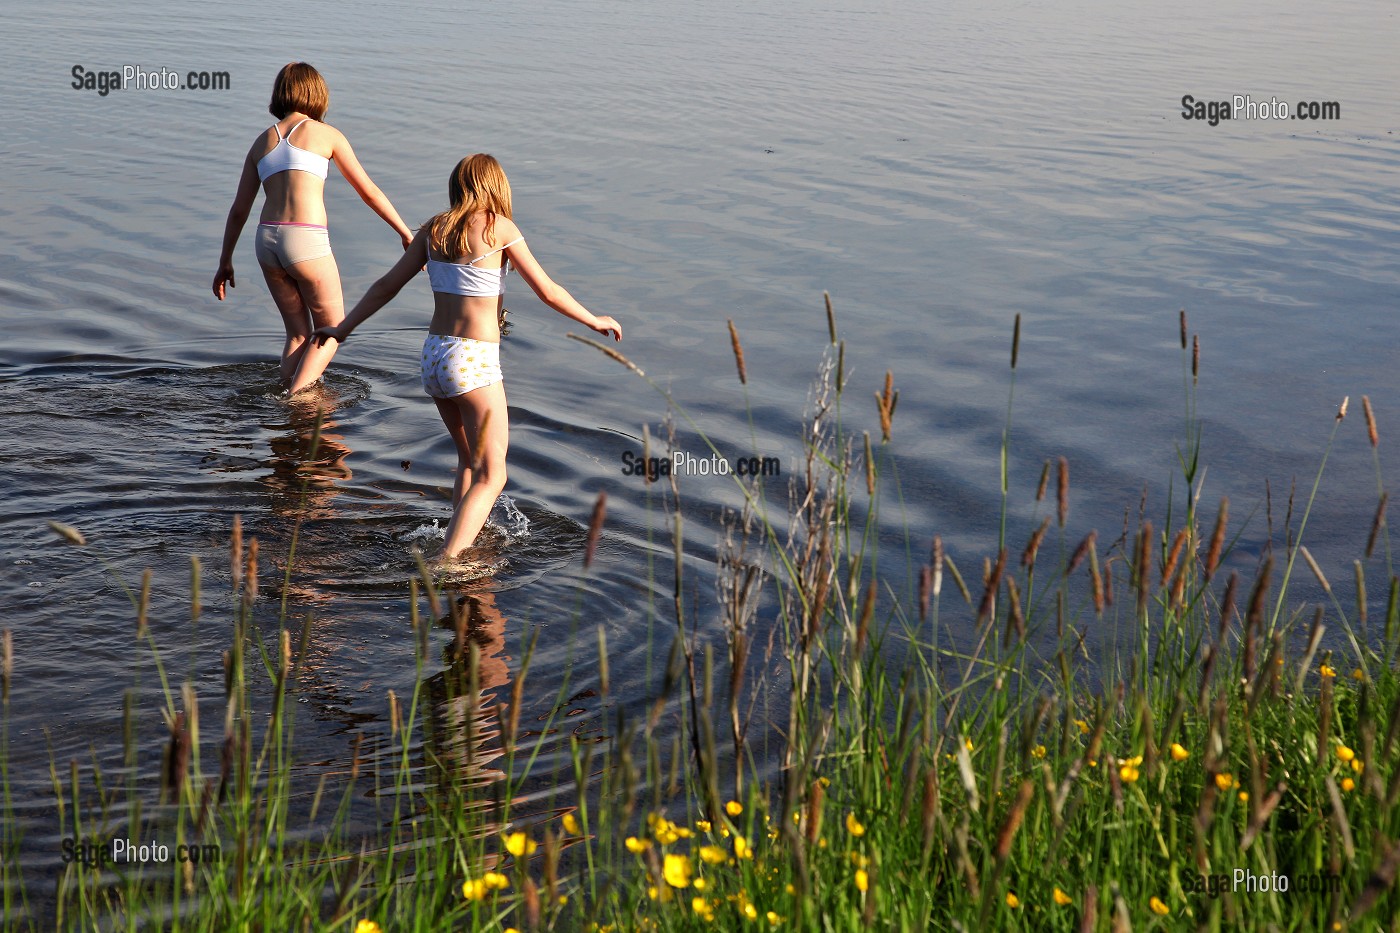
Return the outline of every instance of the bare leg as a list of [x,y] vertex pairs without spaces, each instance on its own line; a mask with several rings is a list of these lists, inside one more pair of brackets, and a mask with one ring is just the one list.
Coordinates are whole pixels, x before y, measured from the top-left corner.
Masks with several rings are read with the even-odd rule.
[[[344,318],[343,297],[336,259],[332,256],[295,263],[286,270],[295,281],[305,307],[310,317],[308,334],[317,327],[338,325]],[[329,340],[320,345],[308,340],[303,342],[301,353],[294,375],[290,380],[289,390],[293,395],[319,380],[338,348],[338,343]]]
[[310,317],[297,284],[283,268],[261,265],[271,295],[282,317],[286,336],[280,364],[281,381],[285,386],[290,384],[301,360],[311,333],[309,325]]
[[443,557],[454,557],[473,544],[506,482],[506,455],[509,438],[508,416],[503,383],[498,382],[450,399],[434,399],[457,448],[458,464],[454,486],[455,512],[447,530],[443,550]]

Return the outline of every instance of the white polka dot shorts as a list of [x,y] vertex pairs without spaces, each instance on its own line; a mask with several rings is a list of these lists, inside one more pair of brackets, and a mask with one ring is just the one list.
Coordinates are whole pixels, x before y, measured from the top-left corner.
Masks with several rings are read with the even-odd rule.
[[499,360],[500,343],[452,336],[429,334],[425,340],[422,357],[422,384],[425,392],[436,398],[452,398],[501,381],[503,377]]

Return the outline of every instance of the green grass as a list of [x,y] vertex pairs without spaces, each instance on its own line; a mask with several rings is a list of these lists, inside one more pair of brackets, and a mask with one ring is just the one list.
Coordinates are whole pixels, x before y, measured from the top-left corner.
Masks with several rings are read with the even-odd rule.
[[[716,557],[719,585],[723,640],[702,644],[677,559],[670,650],[655,660],[663,687],[647,716],[614,724],[604,744],[574,742],[572,768],[556,789],[563,818],[523,825],[511,805],[541,749],[518,728],[529,650],[500,711],[483,707],[478,651],[467,606],[423,572],[408,585],[419,671],[414,695],[390,701],[391,743],[336,786],[298,787],[294,677],[309,631],[283,615],[283,630],[263,642],[251,622],[257,554],[235,539],[232,640],[222,722],[200,725],[192,686],[170,684],[149,630],[141,636],[163,683],[168,731],[162,774],[139,774],[129,705],[124,782],[107,783],[98,765],[52,769],[61,836],[131,838],[220,847],[218,860],[107,872],[70,864],[57,887],[57,928],[81,930],[514,930],[1395,929],[1400,915],[1399,584],[1391,571],[1377,446],[1377,523],[1347,587],[1357,597],[1349,607],[1302,544],[1333,438],[1329,437],[1310,496],[1250,580],[1220,570],[1238,533],[1223,502],[1203,509],[1200,426],[1195,417],[1196,360],[1181,324],[1187,418],[1179,458],[1180,492],[1112,547],[1067,526],[1068,463],[1047,463],[1034,499],[1044,521],[1021,547],[1006,541],[1011,403],[1003,433],[1000,540],[984,555],[951,556],[934,540],[906,588],[881,571],[874,541],[899,426],[892,377],[873,410],[843,402],[845,350],[828,304],[830,339],[794,495],[744,486],[748,507]],[[425,690],[431,627],[442,618],[457,631],[444,681],[469,729],[498,717],[501,779],[464,781],[437,755]],[[0,735],[6,927],[38,930],[13,817],[6,728]],[[785,686],[780,748],[755,748],[758,683]],[[1327,604],[1303,606],[1289,592],[1303,566],[1316,576]],[[597,656],[604,693],[610,688],[602,632],[579,635],[576,656]],[[1365,574],[1384,574],[1385,620],[1374,625]],[[352,810],[372,785],[380,829],[364,831]],[[670,518],[677,556],[685,533],[677,512]],[[131,596],[138,615],[149,598],[148,583]],[[747,381],[738,332],[731,330],[741,378]],[[782,763],[777,782],[760,779],[771,760]],[[760,651],[772,626],[778,650]]]

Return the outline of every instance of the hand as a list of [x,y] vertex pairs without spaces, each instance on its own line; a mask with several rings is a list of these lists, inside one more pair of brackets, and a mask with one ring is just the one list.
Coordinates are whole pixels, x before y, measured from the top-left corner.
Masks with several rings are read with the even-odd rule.
[[213,293],[218,300],[224,300],[225,294],[225,282],[230,288],[235,287],[234,270],[231,264],[226,262],[221,264],[214,278],[212,288]]
[[606,335],[611,334],[617,342],[622,339],[622,329],[620,324],[612,316],[595,316],[595,322],[589,326],[593,331]]
[[413,240],[413,232],[405,230],[400,233],[403,250],[407,251]]
[[333,339],[340,343],[344,343],[348,338],[348,333],[344,330],[343,326],[326,326],[316,328],[312,336],[312,340],[319,346],[324,346],[328,339]]

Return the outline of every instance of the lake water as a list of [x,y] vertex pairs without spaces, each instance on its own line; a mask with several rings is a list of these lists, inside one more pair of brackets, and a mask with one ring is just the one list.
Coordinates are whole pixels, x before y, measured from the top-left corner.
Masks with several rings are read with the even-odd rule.
[[[432,304],[426,282],[414,282],[340,352],[327,383],[332,413],[313,456],[314,409],[277,398],[273,357],[282,333],[245,233],[235,257],[239,286],[222,305],[209,295],[226,211],[278,67],[295,58],[315,63],[332,87],[330,122],[348,134],[362,163],[412,225],[444,207],[447,172],[471,151],[493,152],[511,175],[518,221],[545,267],[588,306],[625,324],[624,351],[685,410],[677,444],[701,455],[700,430],[725,454],[776,457],[790,476],[801,462],[800,422],[827,338],[821,293],[830,291],[847,349],[846,424],[878,431],[873,398],[891,369],[900,395],[878,528],[890,548],[940,535],[966,571],[995,551],[1012,319],[1024,318],[1012,429],[1010,542],[1022,542],[1040,520],[1031,495],[1045,459],[1066,456],[1073,479],[1069,544],[1093,527],[1112,541],[1145,494],[1149,516],[1163,513],[1185,427],[1179,308],[1202,339],[1199,409],[1208,506],[1226,494],[1247,524],[1234,561],[1247,571],[1266,543],[1265,481],[1279,505],[1295,476],[1306,491],[1343,396],[1375,402],[1384,453],[1397,428],[1400,271],[1397,15],[1385,2],[1137,4],[706,2],[661,7],[595,0],[514,4],[302,4],[289,36],[269,33],[285,6],[99,5],[62,1],[11,9],[0,91],[5,198],[0,203],[0,606],[15,643],[10,775],[32,865],[42,874],[59,864],[48,761],[119,764],[122,692],[137,684],[143,741],[153,750],[161,732],[158,694],[122,588],[154,569],[153,631],[174,677],[191,680],[216,717],[229,625],[227,533],[236,514],[264,548],[259,620],[272,630],[284,592],[293,619],[313,613],[311,653],[297,680],[307,772],[343,770],[357,738],[387,734],[385,691],[410,692],[416,672],[406,615],[412,549],[445,523],[453,448],[418,385],[417,352]],[[539,631],[529,711],[542,717],[569,695],[567,734],[646,709],[669,635],[670,547],[662,494],[621,469],[668,410],[658,391],[565,333],[578,330],[511,280],[507,300],[516,324],[503,349],[512,423],[509,490],[491,539],[495,572],[477,587],[497,676],[509,679],[526,633]],[[1376,501],[1376,477],[1359,412],[1342,425],[1306,540],[1335,579],[1363,549]],[[326,191],[335,251],[351,301],[394,261],[398,242],[334,173]],[[695,476],[682,482],[689,589],[708,606],[724,510],[741,502],[732,481]],[[1199,121],[1182,119],[1182,96],[1340,103],[1339,121]],[[72,68],[229,72],[228,91],[98,91],[72,88]],[[602,625],[614,654],[608,702],[569,636]],[[597,565],[581,568],[588,515],[599,490],[610,497]],[[205,618],[188,623],[189,555],[205,565]],[[725,319],[743,335],[750,384],[737,381]],[[46,520],[76,525],[92,542],[81,552],[56,539]],[[288,587],[278,585],[296,523],[302,522]],[[717,639],[715,611],[704,612],[700,636]]]

